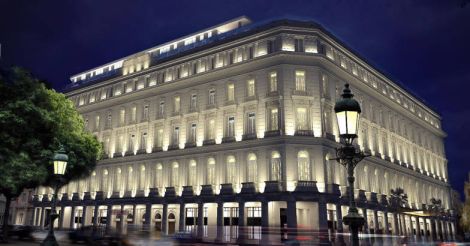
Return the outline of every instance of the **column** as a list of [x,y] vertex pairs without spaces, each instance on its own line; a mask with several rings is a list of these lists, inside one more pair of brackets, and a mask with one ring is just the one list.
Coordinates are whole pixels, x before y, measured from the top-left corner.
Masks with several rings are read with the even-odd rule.
[[421,230],[420,221],[420,217],[418,216],[415,217],[416,223],[416,234],[418,239],[421,239]]
[[136,213],[136,204],[133,204],[133,212],[132,210],[133,216],[133,221],[134,225],[137,225],[137,218],[138,220]]
[[362,208],[364,219],[364,231],[362,232],[367,233],[369,233],[368,218],[367,214],[367,210],[366,208]]
[[218,202],[217,205],[217,238],[218,240],[222,240],[223,236],[223,202]]
[[373,210],[374,227],[374,233],[376,233],[377,234],[379,230],[378,216],[378,212],[377,210]]
[[83,226],[81,227],[86,226],[87,209],[87,206],[85,205],[83,206],[82,215],[82,221],[81,226]]
[[393,218],[394,222],[393,220],[394,225],[395,235],[400,235],[400,230],[399,226],[398,217],[397,213],[393,213]]
[[[74,228],[75,216],[75,206],[72,206],[71,208],[70,223],[70,227],[68,228],[72,229]],[[65,213],[65,210],[64,211]]]
[[203,210],[204,212],[204,206],[203,208],[204,203],[200,202],[199,201],[198,205],[197,226],[197,235],[200,239],[201,238],[203,237],[204,221],[204,215]]
[[327,232],[328,230],[328,226],[327,209],[327,205],[324,199],[320,198],[320,199],[318,202],[318,214],[319,226],[319,230],[323,232]]
[[239,240],[244,238],[244,234],[245,218],[245,203],[246,202],[242,201],[238,203],[239,207],[239,211],[238,226],[238,238]]
[[46,217],[46,210],[44,206],[42,208],[41,216],[40,225],[42,229],[44,229],[46,220],[48,219],[44,217]]
[[340,204],[336,204],[336,216],[338,232],[343,232],[343,228],[342,213],[341,205]]
[[147,203],[146,206],[145,215],[145,219],[144,223],[148,229],[150,229],[151,217],[151,203]]
[[402,235],[406,235],[405,236],[407,235],[406,225],[405,216],[402,214],[398,215],[400,216],[400,221],[401,231]]
[[436,227],[434,218],[430,218],[430,226],[431,240],[435,240],[433,241],[437,240],[437,238]]
[[168,216],[168,204],[163,204],[163,208],[162,223],[162,230],[163,234],[165,234],[166,236],[167,232]]
[[98,212],[99,206],[97,205],[95,205],[94,213],[93,226],[97,226],[98,224]]
[[384,220],[383,219],[384,223],[384,234],[387,234],[387,236],[390,232],[388,217],[388,213],[389,212],[385,211],[383,213],[384,218],[383,216]]
[[[112,205],[108,205],[107,208],[107,213],[106,224],[106,228],[107,230],[111,229],[112,212]],[[135,213],[134,215],[134,221],[135,219]]]
[[427,233],[428,228],[427,223],[427,218],[423,218],[423,228],[424,232],[423,235],[423,239],[426,240],[428,236]]
[[185,220],[185,205],[182,201],[180,205],[179,216],[179,232],[184,231],[184,227],[185,223],[184,218]]
[[290,230],[291,229],[295,228],[297,224],[296,207],[296,201],[288,201],[287,204],[287,226]]
[[263,228],[267,228],[269,225],[269,209],[268,204],[270,204],[266,201],[262,201],[262,213],[261,224]]
[[60,215],[58,223],[59,229],[62,229],[63,227],[63,223],[64,217],[65,207],[63,206],[61,206]]

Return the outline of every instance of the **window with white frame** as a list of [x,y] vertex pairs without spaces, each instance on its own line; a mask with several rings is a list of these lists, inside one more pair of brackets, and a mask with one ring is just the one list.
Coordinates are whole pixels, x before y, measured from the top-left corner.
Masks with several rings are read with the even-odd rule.
[[308,123],[307,112],[306,108],[297,108],[296,111],[296,129],[299,130],[308,130]]
[[229,137],[234,137],[235,135],[235,117],[233,116],[229,116],[227,119],[227,123],[226,136]]
[[179,113],[180,111],[180,98],[179,96],[175,96],[174,99],[174,113]]
[[305,72],[303,71],[296,70],[295,73],[295,90],[300,91],[304,91],[306,90],[305,79]]
[[281,163],[280,154],[278,151],[274,151],[271,153],[270,166],[270,180],[273,181],[281,181],[282,177],[281,172]]
[[237,178],[236,171],[236,160],[234,156],[231,155],[227,157],[226,170],[226,183],[231,183],[234,187],[237,183],[236,178]]
[[249,79],[247,82],[247,95],[248,97],[252,97],[255,96],[255,79]]
[[234,85],[235,84],[231,83],[227,85],[227,101],[234,101],[234,94],[235,90]]
[[301,151],[299,151],[297,156],[298,168],[298,180],[303,181],[309,181],[311,180],[310,169],[309,154],[307,151],[303,150]]
[[215,185],[215,176],[216,178],[215,171],[215,165],[216,167],[215,159],[211,157],[209,157],[207,163],[207,179],[206,184]]
[[277,90],[277,72],[271,72],[269,75],[270,86],[269,89],[270,92],[276,92]]
[[278,108],[271,108],[269,112],[269,130],[271,131],[275,131],[279,129],[278,122]]
[[215,93],[216,93],[215,89],[211,89],[210,91],[209,89],[209,93],[208,104],[211,105],[215,105]]
[[250,153],[248,156],[247,171],[247,181],[256,183],[257,181],[257,158],[255,154],[254,153]]
[[246,129],[246,133],[244,134],[255,134],[256,132],[256,114],[253,112],[249,112],[247,115]]

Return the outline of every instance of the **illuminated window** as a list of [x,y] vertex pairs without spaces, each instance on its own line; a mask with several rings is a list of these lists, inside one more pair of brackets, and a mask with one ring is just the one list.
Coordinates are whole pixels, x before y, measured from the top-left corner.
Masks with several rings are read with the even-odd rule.
[[226,170],[226,183],[231,183],[229,184],[235,185],[237,184],[236,165],[236,161],[234,156],[229,156],[227,157]]
[[272,131],[278,130],[278,110],[277,108],[273,108],[270,110],[269,125],[269,130]]
[[190,108],[191,110],[195,110],[197,107],[197,94],[192,94],[191,97],[190,104]]
[[281,173],[281,162],[280,155],[278,151],[274,151],[271,153],[271,157],[270,164],[271,165],[270,172],[270,180],[275,181],[281,181],[282,178]]
[[308,130],[308,123],[307,112],[306,108],[297,108],[296,113],[296,129],[299,130]]
[[148,120],[149,112],[149,105],[144,105],[143,109],[143,113],[142,117],[143,115],[143,120]]
[[163,117],[165,112],[165,103],[164,101],[160,101],[159,106],[159,110],[158,115],[159,117]]
[[112,115],[110,111],[107,116],[106,124],[106,128],[107,126],[108,128],[112,126],[111,123],[112,125]]
[[129,152],[133,152],[134,150],[135,136],[134,134],[130,134],[129,139],[128,150]]
[[157,127],[155,131],[155,143],[156,147],[161,148],[163,144],[163,129],[161,127]]
[[196,123],[192,123],[190,127],[189,138],[189,142],[191,143],[195,143],[196,141],[197,128],[197,124]]
[[144,132],[141,134],[141,138],[140,149],[142,150],[146,150],[147,146],[147,134],[148,133]]
[[274,92],[277,91],[277,72],[271,72],[269,76],[270,86],[269,88],[270,92]]
[[256,116],[254,112],[249,112],[247,116],[246,129],[246,133],[244,134],[255,134],[256,132]]
[[247,81],[247,96],[250,97],[255,96],[255,80],[253,79],[251,79]]
[[197,184],[197,164],[195,160],[190,160],[189,164],[188,173],[188,185],[191,186],[195,187]]
[[215,159],[211,157],[212,158],[208,158],[207,165],[207,179],[206,184],[214,185],[216,184],[215,181],[216,174],[215,173]]
[[175,126],[173,130],[172,141],[172,145],[178,145],[179,143],[179,135],[180,129],[177,125],[176,128]]
[[298,168],[298,180],[305,181],[307,181],[311,180],[310,170],[309,155],[307,151],[299,151],[297,156]]
[[134,122],[136,121],[136,113],[137,107],[135,106],[134,105],[131,109],[131,121]]
[[179,173],[178,168],[179,170],[179,166],[178,162],[174,162],[172,163],[171,178],[171,184],[169,184],[173,187],[177,187],[179,184],[178,182],[180,174]]
[[122,127],[125,123],[125,110],[123,107],[120,111],[120,124]]
[[231,83],[227,85],[227,101],[234,101],[234,85],[235,84]]
[[215,121],[214,119],[210,119],[208,122],[208,124],[206,128],[206,139],[209,140],[215,139]]
[[250,153],[248,156],[247,171],[247,181],[250,182],[257,182],[257,158],[255,154],[254,153]]
[[305,83],[305,72],[303,71],[295,71],[295,89],[298,91],[304,91],[306,90]]
[[155,185],[157,187],[162,187],[163,185],[163,167],[161,163],[157,163],[156,168]]

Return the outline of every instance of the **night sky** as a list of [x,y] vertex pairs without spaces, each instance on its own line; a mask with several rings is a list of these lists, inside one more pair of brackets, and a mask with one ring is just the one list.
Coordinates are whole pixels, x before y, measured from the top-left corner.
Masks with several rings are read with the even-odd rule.
[[72,0],[46,1],[0,0],[0,42],[2,46],[2,62],[27,68],[40,78],[46,80],[59,90],[69,83],[69,76],[136,52],[245,14],[254,21],[292,16],[311,19],[321,24],[380,69],[385,71],[423,99],[443,117],[443,128],[448,134],[446,141],[446,152],[449,163],[449,173],[452,186],[461,192],[470,170],[470,132],[470,101],[466,101],[470,96],[470,0],[458,0],[415,1],[409,0],[395,1],[336,1],[332,0],[302,1],[257,1],[253,0],[219,1],[148,1],[141,0],[123,1]]

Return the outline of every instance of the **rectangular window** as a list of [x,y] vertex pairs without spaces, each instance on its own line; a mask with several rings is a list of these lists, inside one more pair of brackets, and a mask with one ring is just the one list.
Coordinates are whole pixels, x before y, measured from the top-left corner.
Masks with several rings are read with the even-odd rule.
[[210,91],[209,89],[209,103],[207,104],[211,105],[215,105],[215,89],[211,89]]
[[227,85],[227,101],[234,101],[234,85],[235,84],[231,83]]
[[146,150],[147,146],[146,148],[147,144],[147,133],[145,132],[143,132],[141,136],[141,140],[140,147],[141,145],[140,149],[145,150]]
[[112,121],[112,114],[110,113],[108,113],[106,124],[106,127],[111,127]]
[[121,109],[120,112],[120,124],[122,127],[125,123],[125,109]]
[[191,110],[195,110],[197,106],[197,94],[193,94],[191,95],[190,108]]
[[190,134],[189,139],[190,137],[190,142],[195,143],[196,141],[197,128],[197,124],[196,123],[192,123],[190,129]]
[[251,112],[252,113],[248,113],[247,123],[246,134],[255,134],[256,132],[256,125],[255,121],[256,121],[255,113]]
[[307,112],[306,108],[297,108],[296,115],[297,122],[296,127],[297,125],[297,130],[308,130],[308,127]]
[[210,119],[208,123],[207,130],[207,138],[205,139],[210,140],[215,139],[215,121],[214,119]]
[[133,106],[132,108],[131,117],[131,121],[134,122],[136,121],[136,106]]
[[305,81],[305,72],[303,71],[295,71],[295,89],[298,91],[304,91],[306,90]]
[[158,116],[161,117],[163,117],[165,112],[165,103],[164,101],[160,101],[159,108],[159,112]]
[[144,105],[143,112],[143,120],[148,120],[149,110],[149,105]]
[[91,103],[95,102],[95,96],[93,92],[90,96],[89,101]]
[[227,129],[227,137],[234,137],[235,133],[235,118],[234,116],[230,116],[229,118],[228,116]]
[[172,144],[174,145],[178,145],[179,143],[179,134],[180,128],[178,127],[174,127],[172,139]]
[[163,129],[161,128],[157,128],[156,130],[155,143],[157,147],[161,148],[163,145]]
[[270,119],[269,130],[273,131],[278,130],[278,109],[276,108],[272,108],[270,112]]
[[180,98],[179,96],[175,96],[174,99],[174,113],[179,113],[180,111]]
[[304,50],[304,44],[303,39],[295,39],[295,51],[298,52],[303,52]]
[[270,92],[274,92],[277,91],[277,72],[271,72],[269,76],[270,86],[269,88]]
[[253,79],[251,79],[247,81],[247,96],[250,97],[255,96],[255,80]]

